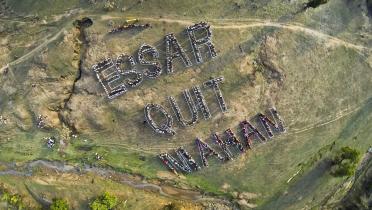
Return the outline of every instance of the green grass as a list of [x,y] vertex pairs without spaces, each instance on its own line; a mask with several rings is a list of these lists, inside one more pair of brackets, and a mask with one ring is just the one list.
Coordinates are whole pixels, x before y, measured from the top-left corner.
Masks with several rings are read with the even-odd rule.
[[[167,171],[156,156],[159,152],[170,151],[183,144],[193,156],[200,162],[193,141],[198,136],[210,143],[210,133],[221,132],[230,127],[237,133],[239,120],[252,118],[257,112],[262,112],[271,105],[275,105],[287,125],[288,133],[278,136],[265,144],[257,145],[253,150],[239,156],[233,161],[223,164],[213,160],[210,167],[186,176],[186,179],[176,178],[174,182],[197,187],[203,192],[230,197],[231,192],[250,192],[262,195],[254,202],[261,205],[272,205],[271,201],[283,198],[285,207],[286,197],[281,197],[287,189],[297,197],[303,195],[303,200],[296,203],[293,208],[304,206],[314,196],[316,204],[328,189],[345,181],[325,175],[316,179],[314,193],[299,191],[297,183],[312,184],[311,180],[301,179],[311,173],[334,141],[337,147],[352,146],[363,152],[370,146],[371,106],[371,69],[368,52],[363,53],[338,45],[327,47],[327,41],[299,32],[269,27],[259,27],[244,29],[213,29],[220,21],[212,20],[213,39],[220,56],[213,60],[205,58],[206,62],[187,69],[179,65],[173,75],[162,75],[158,80],[147,80],[139,87],[112,101],[106,99],[90,67],[108,54],[114,57],[123,52],[134,54],[142,43],[153,44],[164,55],[163,35],[173,31],[195,64],[188,40],[182,32],[186,26],[176,23],[151,22],[153,28],[136,33],[124,33],[107,37],[107,20],[101,20],[102,15],[116,16],[115,23],[119,24],[126,17],[138,17],[143,24],[141,17],[152,17],[157,18],[161,15],[170,19],[190,19],[195,21],[224,18],[256,18],[288,20],[292,19],[314,28],[323,30],[319,25],[318,16],[335,7],[338,11],[326,26],[337,25],[339,20],[346,25],[346,29],[334,28],[339,36],[347,41],[354,40],[352,36],[357,29],[349,25],[362,17],[354,11],[350,23],[342,3],[331,2],[323,7],[292,17],[300,3],[288,4],[281,1],[261,1],[254,4],[236,0],[237,5],[243,5],[241,9],[236,9],[234,2],[219,0],[214,2],[182,1],[146,1],[140,6],[135,1],[124,1],[117,3],[118,7],[129,7],[128,11],[121,14],[117,10],[111,13],[103,13],[101,3],[87,9],[81,16],[92,17],[94,24],[86,32],[92,36],[87,58],[83,64],[84,73],[77,85],[78,94],[72,97],[69,106],[72,110],[66,117],[74,123],[80,132],[77,139],[71,138],[63,152],[47,149],[42,139],[47,136],[59,136],[63,130],[59,125],[49,131],[36,129],[34,119],[45,108],[57,111],[69,92],[77,70],[72,64],[74,58],[71,44],[77,37],[61,37],[48,45],[45,61],[46,69],[35,68],[35,63],[41,58],[33,58],[13,68],[15,77],[4,77],[0,79],[1,114],[8,115],[14,122],[8,127],[0,127],[0,161],[22,163],[39,158],[64,161],[71,164],[94,164],[127,173],[139,174],[148,179],[157,179],[157,173]],[[192,128],[180,128],[176,121],[177,136],[170,138],[156,135],[147,127],[143,125],[143,108],[146,103],[152,102],[162,104],[172,113],[165,96],[171,95],[178,97],[183,89],[201,84],[212,76],[225,76],[225,82],[220,86],[231,112],[218,116],[220,112],[211,91],[205,91],[206,97],[215,118],[208,121],[202,120]],[[57,1],[55,5],[50,0],[39,4],[34,1],[9,1],[10,5],[16,12],[46,16],[57,14],[84,4],[73,0],[65,2]],[[253,63],[264,49],[271,53],[268,57],[275,67],[283,70],[283,84],[266,80],[264,71],[256,72],[256,78],[252,77]],[[23,33],[14,36],[14,42],[21,46],[34,38],[34,45],[41,43],[40,38],[49,33],[53,34],[65,26],[67,34],[72,32],[72,23],[75,16],[56,23],[55,28],[30,37]],[[20,56],[33,48],[18,47],[12,51],[12,55]],[[45,91],[32,92],[29,87],[36,80]],[[33,34],[45,26],[36,25],[23,29]],[[22,120],[17,109],[25,110],[28,117]],[[339,116],[358,107],[357,111],[337,120]],[[288,179],[301,168],[302,172],[289,183]],[[40,187],[41,191],[53,192],[56,188]],[[105,157],[100,161],[95,160],[95,152]],[[245,54],[240,53],[239,44],[243,47]],[[221,188],[226,184],[231,187],[225,189]],[[96,97],[89,92],[101,94]],[[15,89],[11,95],[11,86]],[[358,43],[363,40],[354,39]],[[252,20],[243,23],[250,24]]]
[[78,8],[76,7],[83,6],[83,4],[80,4],[80,0],[70,0],[64,1],[48,0],[40,2],[41,1],[33,0],[22,0],[18,1],[6,0],[7,4],[17,13],[19,13],[23,15],[37,15],[42,17],[44,16],[48,16],[62,13],[68,10]]

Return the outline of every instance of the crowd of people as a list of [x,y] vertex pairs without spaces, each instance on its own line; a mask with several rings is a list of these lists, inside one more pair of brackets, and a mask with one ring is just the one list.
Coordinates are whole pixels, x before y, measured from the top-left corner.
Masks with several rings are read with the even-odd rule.
[[[253,143],[253,141],[252,141],[255,136],[257,136],[260,141],[262,142],[266,141],[266,139],[251,123],[246,120],[242,120],[244,121],[240,122],[240,126],[241,126],[244,139],[246,144],[249,149],[252,149]],[[251,130],[249,133],[248,129]]]
[[227,160],[231,160],[233,159],[233,155],[230,150],[229,150],[227,146],[228,146],[226,142],[220,139],[220,138],[217,133],[213,133],[215,134],[212,134],[212,139],[215,143],[219,145],[220,148],[223,152],[225,156],[224,159]]
[[192,62],[191,61],[184,50],[178,42],[176,38],[173,33],[172,33],[165,35],[166,55],[166,69],[167,73],[172,73],[173,71],[173,59],[178,58],[180,57],[186,67],[192,66]]
[[192,89],[195,95],[197,101],[196,102],[197,105],[202,112],[204,119],[208,119],[211,118],[211,114],[209,109],[206,103],[204,96],[201,91],[200,87],[198,86],[193,86]]
[[[193,65],[189,57],[172,32],[164,36],[165,42],[165,68],[163,71],[161,62],[159,60],[160,56],[158,50],[154,47],[144,43],[138,50],[138,63],[148,67],[143,71],[139,72],[135,70],[136,61],[130,56],[124,56],[121,60],[120,55],[118,59],[114,64],[111,58],[107,58],[91,67],[96,73],[99,81],[103,87],[109,99],[112,99],[127,92],[128,88],[140,85],[146,77],[152,79],[158,78],[163,72],[171,73],[174,71],[173,60],[179,57],[187,68]],[[212,58],[218,56],[211,40],[212,34],[210,27],[206,22],[201,22],[185,28],[194,53],[197,63],[203,63],[201,49],[202,45],[209,47],[209,52]],[[136,28],[145,28],[152,27],[148,24],[127,23],[115,27],[108,33],[115,33]],[[133,69],[126,71],[119,68],[123,61],[128,59]],[[216,94],[218,99],[221,104],[221,109],[227,110],[226,104],[224,102],[220,91],[216,90]],[[124,83],[119,81],[123,79],[122,76],[126,76],[127,78]],[[101,72],[107,72],[106,76]],[[135,21],[139,21],[136,18]],[[200,34],[204,34],[201,37]]]
[[195,124],[197,122],[198,118],[198,112],[197,108],[194,103],[191,96],[190,91],[186,89],[186,90],[183,91],[183,95],[186,102],[188,106],[189,110],[191,114],[191,120],[187,121],[184,118],[176,101],[174,97],[170,96],[168,98],[169,101],[177,119],[182,126],[191,126]]
[[178,158],[181,162],[180,164],[174,157],[173,157],[167,153],[163,153],[159,154],[159,157],[162,162],[172,171],[177,174],[177,170],[175,169],[178,169],[186,173],[190,173],[194,171],[196,171],[200,169],[200,167],[187,151],[182,147],[180,147],[175,151]]
[[152,66],[150,70],[150,68],[145,70],[144,72],[145,76],[152,79],[157,78],[160,76],[162,71],[160,62],[153,60],[154,61],[149,61],[145,59],[145,55],[150,55],[152,58],[157,59],[159,58],[159,54],[157,50],[152,46],[147,44],[143,44],[139,49],[138,54],[138,60],[140,64],[144,65],[148,65]]
[[[182,167],[178,164],[178,163],[172,156],[167,153],[162,153],[158,155],[158,156],[163,163],[164,164],[168,167],[168,169],[172,171],[173,173],[178,174],[176,168],[177,167],[182,170],[184,168]],[[188,172],[187,170],[183,170],[183,171]],[[179,165],[179,167],[177,166]]]
[[[135,87],[142,83],[143,79],[143,74],[140,72],[136,71],[135,67],[136,63],[134,57],[129,55],[124,54],[120,54],[116,60],[116,67],[119,73],[124,76],[126,77],[125,84],[126,85],[129,87]],[[127,70],[128,69],[122,69],[122,65],[126,63],[124,62],[128,62],[131,68]]]
[[180,164],[174,157],[173,157],[167,153],[163,153],[159,154],[159,157],[162,162],[166,165],[167,165],[170,170],[177,174],[177,170],[175,169],[178,169],[186,173],[190,173],[194,171],[196,171],[200,169],[200,167],[187,151],[182,147],[180,147],[174,151],[181,162]]
[[[201,53],[199,49],[200,45],[207,45],[209,51],[212,58],[217,56],[217,54],[214,46],[211,41],[212,33],[210,29],[210,25],[205,22],[201,22],[194,25],[188,27],[186,30],[191,43],[196,60],[197,63],[202,63],[203,59]],[[206,31],[207,35],[202,38],[198,39],[196,37],[195,31],[196,32],[200,31]]]
[[188,165],[189,169],[191,169],[191,171],[196,171],[200,169],[200,167],[192,157],[183,147],[180,147],[175,151],[178,157],[183,163],[183,165]]
[[142,29],[140,30],[144,29],[152,27],[151,26],[151,25],[147,23],[145,24],[137,24],[119,25],[115,27],[109,31],[109,34],[119,33],[127,30],[136,29]]
[[229,127],[226,131],[225,129],[225,134],[227,138],[226,143],[226,144],[230,146],[231,145],[235,145],[239,151],[244,152],[245,150],[244,146],[243,145],[240,140],[238,140],[233,132]]
[[121,75],[120,72],[115,64],[112,60],[111,58],[107,58],[102,61],[92,66],[92,68],[96,74],[97,77],[99,81],[103,87],[109,99],[112,99],[120,95],[121,95],[127,91],[127,89],[124,83],[119,82],[119,84],[113,85],[116,83],[121,79]]
[[36,124],[37,122],[37,127],[42,129],[42,127],[43,129],[46,125],[45,121],[46,117],[42,115],[40,115],[37,117],[37,121]]
[[[135,68],[136,62],[133,56],[125,54],[120,54],[117,58],[115,63],[117,68],[120,73],[124,73],[122,72],[133,70]],[[122,69],[122,65],[126,63],[127,61],[131,68],[129,69]]]
[[211,87],[212,87],[213,90],[215,94],[219,105],[222,112],[226,112],[228,111],[227,106],[224,99],[222,95],[221,89],[219,87],[219,83],[223,81],[224,79],[224,77],[220,77],[213,79],[209,80],[203,84],[206,86]]
[[198,148],[201,159],[201,161],[204,167],[208,167],[209,166],[208,161],[207,159],[211,156],[216,156],[220,161],[224,161],[225,159],[226,158],[222,156],[218,153],[208,144],[200,139],[201,138],[197,138],[195,141],[197,148]]
[[277,132],[284,132],[286,131],[283,125],[283,122],[279,115],[278,116],[277,112],[275,108],[270,108],[269,110],[272,116],[273,115],[277,120],[278,118],[278,122],[274,122],[272,121],[267,117],[261,113],[258,113],[258,118],[265,129],[269,138],[271,138],[274,136],[273,133],[272,128]]
[[[265,136],[247,120],[240,121],[240,125],[244,141],[240,141],[235,135],[231,129],[229,128],[224,131],[225,136],[223,140],[217,133],[212,133],[212,142],[218,145],[220,150],[222,151],[221,154],[215,150],[207,143],[203,141],[199,138],[196,138],[195,143],[200,156],[201,162],[202,167],[208,167],[208,158],[215,156],[218,160],[223,161],[233,160],[234,156],[229,146],[235,146],[235,148],[241,152],[244,152],[248,149],[252,149],[253,145],[253,139],[255,138],[261,142],[266,142]],[[181,147],[175,151],[179,160],[178,160],[167,153],[163,153],[159,156],[165,165],[175,173],[179,170],[189,173],[196,170],[197,164],[193,159],[186,151],[183,147]],[[269,108],[270,112],[273,118],[273,121],[266,116],[262,114],[258,113],[258,119],[262,124],[262,120],[274,128],[278,129],[278,133],[286,132],[282,121],[275,108]],[[269,127],[262,126],[264,127],[261,129],[268,131]]]
[[[173,124],[173,120],[172,118],[161,105],[155,104],[147,104],[144,111],[145,113],[145,118],[146,122],[156,133],[161,134],[168,134],[175,135],[175,131],[171,129]],[[153,111],[161,113],[166,117],[166,121],[165,123],[161,125],[157,125],[157,124],[153,119],[151,115],[151,111],[152,113]]]

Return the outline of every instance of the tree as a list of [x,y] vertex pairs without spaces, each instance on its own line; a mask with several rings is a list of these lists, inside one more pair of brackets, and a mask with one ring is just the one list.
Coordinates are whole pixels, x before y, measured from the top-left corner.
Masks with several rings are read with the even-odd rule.
[[[21,195],[17,194],[12,194],[7,191],[2,189],[0,192],[1,197],[0,199],[1,201],[5,201],[10,207],[13,207],[16,209],[20,210],[24,209],[24,204],[23,204]],[[14,208],[10,208],[12,209]]]
[[101,201],[94,200],[96,201],[92,201],[94,202],[90,204],[90,208],[93,210],[109,210],[107,206],[101,203],[99,202]]
[[339,150],[338,150],[332,160],[333,165],[331,170],[331,174],[334,176],[352,176],[357,166],[358,162],[360,158],[360,152],[356,150],[349,147],[343,147]]
[[117,205],[118,201],[117,197],[108,193],[109,192],[104,192],[103,194],[99,196],[90,204],[90,208],[93,210],[109,210],[113,208]]
[[53,201],[53,202],[50,207],[50,210],[67,210],[69,209],[67,201],[63,200],[65,199],[54,198]]

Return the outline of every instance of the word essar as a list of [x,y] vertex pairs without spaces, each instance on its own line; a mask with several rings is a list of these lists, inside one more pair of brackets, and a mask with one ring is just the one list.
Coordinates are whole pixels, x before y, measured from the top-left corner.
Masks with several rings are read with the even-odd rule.
[[[190,90],[186,89],[183,92],[184,101],[185,101],[188,107],[191,119],[187,120],[184,117],[178,104],[173,96],[168,96],[169,103],[172,108],[174,113],[177,120],[181,126],[186,127],[194,125],[198,120],[198,110],[201,112],[204,119],[207,120],[211,118],[211,113],[208,107],[208,105],[205,99],[200,86],[196,85],[191,88],[193,95],[190,92]],[[146,104],[144,111],[145,118],[146,122],[156,133],[161,134],[166,134],[175,135],[175,132],[173,128],[173,120],[172,116],[168,113],[164,107],[158,104],[151,104]],[[212,78],[204,83],[203,86],[212,89],[215,95],[220,108],[223,113],[228,111],[228,109],[224,99],[220,88],[219,83],[223,82],[224,78],[222,76],[217,78]],[[152,116],[155,114],[161,114],[156,121]],[[194,102],[193,98],[195,99],[196,103]]]
[[[103,87],[109,99],[112,99],[127,92],[129,88],[133,88],[141,84],[145,78],[152,79],[158,78],[164,70],[159,61],[159,52],[155,47],[148,44],[142,44],[138,51],[137,60],[132,56],[124,53],[118,56],[115,60],[107,58],[91,67],[94,70],[99,81]],[[188,37],[194,54],[195,60],[197,64],[203,63],[203,59],[200,48],[203,46],[207,46],[209,51],[210,57],[213,58],[217,56],[215,48],[211,40],[212,36],[210,25],[204,22],[201,22],[186,28],[186,33]],[[173,63],[174,59],[181,59],[185,67],[191,67],[192,63],[189,57],[172,32],[165,36],[165,72],[169,74],[174,72]],[[137,68],[137,62],[141,65],[146,68],[140,72]]]
[[[211,137],[213,143],[219,148],[219,152],[206,142],[199,138],[196,138],[195,145],[199,153],[201,161],[201,165],[204,167],[209,167],[208,158],[214,157],[223,162],[226,161],[233,160],[234,156],[232,151],[234,150],[239,153],[243,153],[252,148],[253,146],[253,140],[255,139],[262,143],[267,141],[267,136],[270,140],[274,135],[274,133],[281,133],[286,132],[283,122],[275,108],[270,108],[269,110],[272,119],[261,113],[257,113],[257,119],[263,129],[260,131],[248,121],[244,120],[240,122],[241,134],[243,141],[239,140],[232,130],[230,128],[224,131],[224,138],[214,132]],[[192,156],[188,153],[184,147],[180,147],[175,150],[177,158],[166,152],[158,155],[163,164],[174,173],[178,175],[178,172],[189,173],[202,169]],[[262,130],[267,134],[263,135]]]

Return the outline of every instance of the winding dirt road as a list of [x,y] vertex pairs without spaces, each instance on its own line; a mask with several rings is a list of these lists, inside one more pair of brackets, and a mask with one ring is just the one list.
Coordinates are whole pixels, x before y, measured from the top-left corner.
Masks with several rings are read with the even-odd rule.
[[[297,23],[286,23],[274,22],[269,20],[261,19],[223,19],[225,20],[217,19],[211,19],[212,28],[219,29],[243,29],[259,27],[273,27],[291,30],[295,32],[299,32],[307,34],[313,37],[328,41],[330,45],[341,45],[350,48],[354,49],[360,52],[367,51],[371,51],[371,48],[355,44],[341,39],[304,26],[304,25]],[[29,52],[17,59],[0,68],[0,72],[1,71],[10,66],[13,66],[21,63],[28,59],[41,50],[46,47],[50,43],[54,41],[60,37],[66,29],[66,27],[64,27],[50,38],[47,37],[45,41],[41,44]],[[175,23],[187,26],[193,24],[198,21],[189,20],[185,19],[186,20],[167,18],[160,18],[142,17],[138,17],[142,20],[157,22]],[[116,19],[123,18],[120,16],[113,16],[105,15],[101,16],[101,20]]]
[[[273,27],[285,29],[297,32],[301,32],[320,39],[326,40],[330,42],[330,44],[338,45],[342,45],[348,48],[352,48],[359,51],[371,51],[371,48],[355,44],[316,30],[307,27],[299,23],[291,22],[293,23],[286,23],[274,22],[269,20],[259,19],[237,19],[239,20],[229,19],[224,20],[216,19],[212,19],[210,23],[213,23],[211,27],[217,29],[242,29],[260,27]],[[167,18],[162,18],[158,19],[146,17],[140,19],[149,21],[158,22],[177,23],[183,25],[192,25],[197,21],[187,20],[183,20]],[[221,25],[221,20],[223,22]]]

